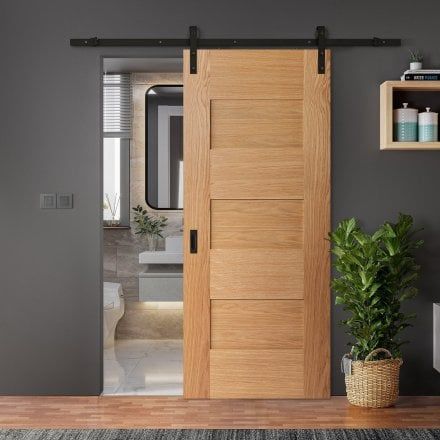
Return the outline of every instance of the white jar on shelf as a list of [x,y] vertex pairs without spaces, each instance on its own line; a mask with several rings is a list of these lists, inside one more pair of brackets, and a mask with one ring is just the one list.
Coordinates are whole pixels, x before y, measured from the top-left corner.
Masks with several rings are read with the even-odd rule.
[[418,109],[408,108],[408,103],[403,103],[403,108],[395,109],[393,112],[393,140],[397,142],[413,142],[417,141],[418,112]]
[[430,111],[430,107],[426,107],[426,112],[422,112],[418,114],[418,138],[419,142],[438,142],[438,113]]

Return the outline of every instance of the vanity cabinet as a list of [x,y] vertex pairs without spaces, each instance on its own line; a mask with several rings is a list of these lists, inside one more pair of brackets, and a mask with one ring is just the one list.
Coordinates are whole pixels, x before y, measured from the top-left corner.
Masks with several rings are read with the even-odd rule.
[[139,301],[183,301],[183,276],[182,271],[166,271],[160,272],[154,271],[144,272],[139,274]]

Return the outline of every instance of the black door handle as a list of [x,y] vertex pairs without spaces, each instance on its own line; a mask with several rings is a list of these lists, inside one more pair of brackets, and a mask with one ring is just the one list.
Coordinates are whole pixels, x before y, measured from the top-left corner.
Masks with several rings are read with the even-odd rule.
[[190,230],[190,253],[194,254],[197,253],[197,230]]

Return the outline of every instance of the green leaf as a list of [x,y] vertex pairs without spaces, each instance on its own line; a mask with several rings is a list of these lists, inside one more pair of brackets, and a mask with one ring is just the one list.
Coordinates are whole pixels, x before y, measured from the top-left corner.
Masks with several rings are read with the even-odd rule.
[[381,287],[381,283],[377,282],[375,283],[371,286],[370,293],[370,297],[374,295],[379,288]]
[[373,241],[376,241],[380,239],[385,233],[386,232],[382,229],[377,230],[371,237]]
[[377,304],[381,299],[380,297],[376,297],[371,301],[370,306],[373,306]]
[[346,230],[345,235],[347,239],[351,233],[355,228],[356,226],[356,222],[355,218],[352,218],[347,221]]

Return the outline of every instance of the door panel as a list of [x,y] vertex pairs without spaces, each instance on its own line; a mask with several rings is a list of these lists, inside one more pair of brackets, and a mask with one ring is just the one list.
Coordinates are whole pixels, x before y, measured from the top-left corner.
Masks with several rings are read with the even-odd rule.
[[[325,75],[317,75],[317,50],[198,50],[198,74],[189,74],[189,51],[184,54],[184,164],[185,168],[184,335],[184,394],[187,398],[326,398],[330,394],[329,347],[330,296],[329,247],[326,239],[330,226],[330,55],[327,50]],[[196,254],[189,251],[190,230],[198,230],[198,248]]]
[[241,100],[236,99],[232,100],[211,100],[211,149],[224,148],[262,148],[267,149],[272,147],[279,148],[302,148],[302,134],[303,108],[301,100],[271,99],[259,100],[255,99]]
[[268,300],[264,301],[256,300],[213,300],[211,304],[211,349],[221,348],[252,349],[290,348],[303,349],[303,300]]
[[212,398],[298,398],[304,395],[303,350],[275,349],[262,350],[234,349],[215,349],[210,351],[210,394]]
[[304,261],[302,249],[265,249],[263,253],[258,249],[210,249],[210,299],[302,299],[304,291]]
[[303,242],[303,202],[298,200],[266,200],[262,201],[256,200],[211,200],[211,249],[277,249],[302,248]]
[[288,51],[283,50],[216,50],[208,51],[209,62],[209,84],[205,83],[209,90],[210,99],[266,99],[270,100],[279,99],[303,99],[304,83],[304,51]]
[[301,149],[297,148],[285,147],[277,148],[273,147],[268,149],[256,148],[224,148],[211,150],[210,161],[210,187],[212,199],[284,199],[303,198],[304,184],[303,172],[304,168],[303,154]]

